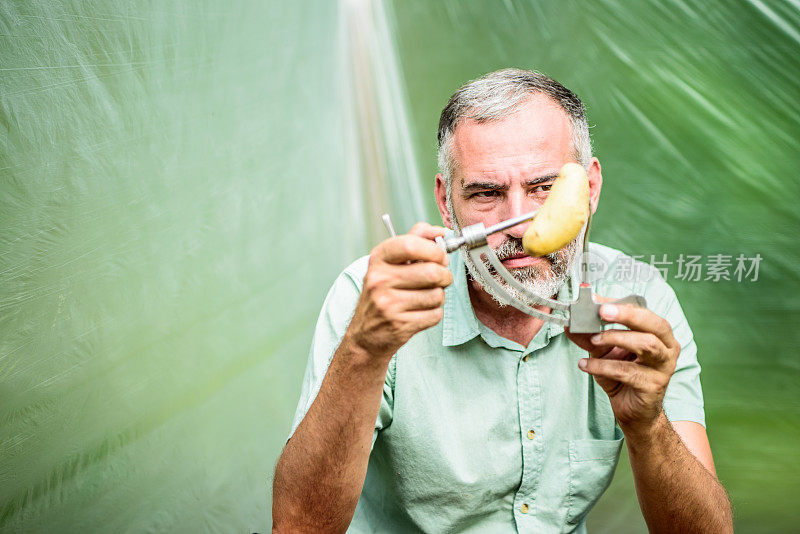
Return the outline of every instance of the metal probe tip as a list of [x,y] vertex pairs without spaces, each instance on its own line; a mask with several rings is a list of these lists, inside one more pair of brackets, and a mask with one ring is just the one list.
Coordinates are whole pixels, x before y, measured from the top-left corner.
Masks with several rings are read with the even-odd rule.
[[397,235],[389,214],[385,212],[382,216],[382,220],[384,225],[389,233],[391,237],[395,237]]
[[519,224],[526,221],[533,219],[536,215],[539,210],[537,210],[512,218],[506,220],[491,226],[486,230],[486,235],[490,235],[497,232],[510,228]]

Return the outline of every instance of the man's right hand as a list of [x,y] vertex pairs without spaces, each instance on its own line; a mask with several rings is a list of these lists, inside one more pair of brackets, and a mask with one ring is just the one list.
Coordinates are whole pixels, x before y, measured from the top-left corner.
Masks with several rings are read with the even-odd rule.
[[336,350],[315,399],[284,449],[276,467],[273,486],[273,532],[344,532],[352,519],[364,482],[388,364],[393,354],[416,333],[438,323],[443,314],[444,288],[452,282],[446,254],[433,240],[445,230],[420,222],[408,234],[386,240],[372,250],[363,287],[352,318],[342,341]]
[[453,279],[449,270],[447,254],[433,240],[438,236],[443,236],[445,229],[424,223],[417,223],[408,234],[387,239],[376,246],[370,253],[369,264],[360,297],[346,334],[350,342],[381,362],[387,362],[395,352],[415,334],[438,323],[443,316],[444,288],[451,284]]

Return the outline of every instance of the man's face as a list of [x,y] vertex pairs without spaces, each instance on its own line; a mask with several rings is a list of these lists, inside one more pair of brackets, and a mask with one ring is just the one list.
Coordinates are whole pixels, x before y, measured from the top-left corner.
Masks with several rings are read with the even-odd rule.
[[[441,175],[437,175],[437,199],[445,224],[455,229],[481,222],[488,226],[540,208],[560,169],[565,163],[575,161],[572,150],[570,124],[567,114],[548,97],[538,95],[533,97],[514,114],[500,121],[481,124],[468,120],[458,124],[452,139],[452,153],[456,162],[453,176],[451,196],[448,203]],[[522,237],[530,221],[487,237],[488,243],[495,251],[505,267],[530,290],[541,297],[552,297],[566,280],[573,261],[580,248],[581,233],[570,245],[545,258],[535,258],[525,255],[522,248]],[[589,173],[594,208],[599,192],[599,165],[594,158]],[[469,258],[465,256],[465,261],[472,277],[486,289]],[[517,297],[522,297],[496,276],[503,286]]]

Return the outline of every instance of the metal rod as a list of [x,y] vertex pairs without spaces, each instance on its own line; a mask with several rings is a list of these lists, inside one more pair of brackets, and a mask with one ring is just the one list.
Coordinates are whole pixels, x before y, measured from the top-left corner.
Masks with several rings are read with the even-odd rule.
[[[537,210],[501,222],[491,226],[487,230],[480,224],[473,225],[462,229],[462,235],[458,236],[454,236],[446,239],[438,237],[437,242],[449,253],[470,242],[469,247],[476,246],[479,242],[484,241],[487,236],[514,226],[534,218],[539,210]],[[470,231],[471,240],[468,240],[463,234]]]
[[521,215],[501,222],[491,226],[485,230],[485,234],[488,235],[498,232],[517,225],[523,222],[533,219],[539,210],[535,210],[526,214]]
[[583,250],[581,258],[581,283],[584,284],[588,283],[588,268],[587,264],[588,258],[588,254],[589,236],[591,225],[592,212],[590,203],[589,210],[589,214],[586,225],[583,241]]
[[387,230],[391,237],[395,237],[397,235],[389,214],[385,212],[382,216],[382,220]]

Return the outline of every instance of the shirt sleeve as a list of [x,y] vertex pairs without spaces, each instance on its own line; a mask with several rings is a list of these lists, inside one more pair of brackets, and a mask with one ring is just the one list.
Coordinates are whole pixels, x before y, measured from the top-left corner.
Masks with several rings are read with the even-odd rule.
[[[292,436],[315,400],[334,354],[339,345],[350,322],[360,294],[363,276],[358,273],[361,269],[352,269],[357,263],[345,270],[335,281],[324,302],[316,324],[302,385],[300,398],[295,413],[289,438]],[[384,384],[384,390],[372,440],[374,444],[380,430],[388,426],[392,420],[394,359],[390,364]],[[366,271],[366,258],[362,258],[363,266]]]
[[668,321],[672,327],[674,336],[681,348],[675,371],[669,382],[663,403],[665,413],[669,421],[693,421],[705,426],[704,404],[700,379],[701,368],[697,358],[697,350],[692,331],[681,308],[674,291],[656,270],[645,292],[649,308]]

